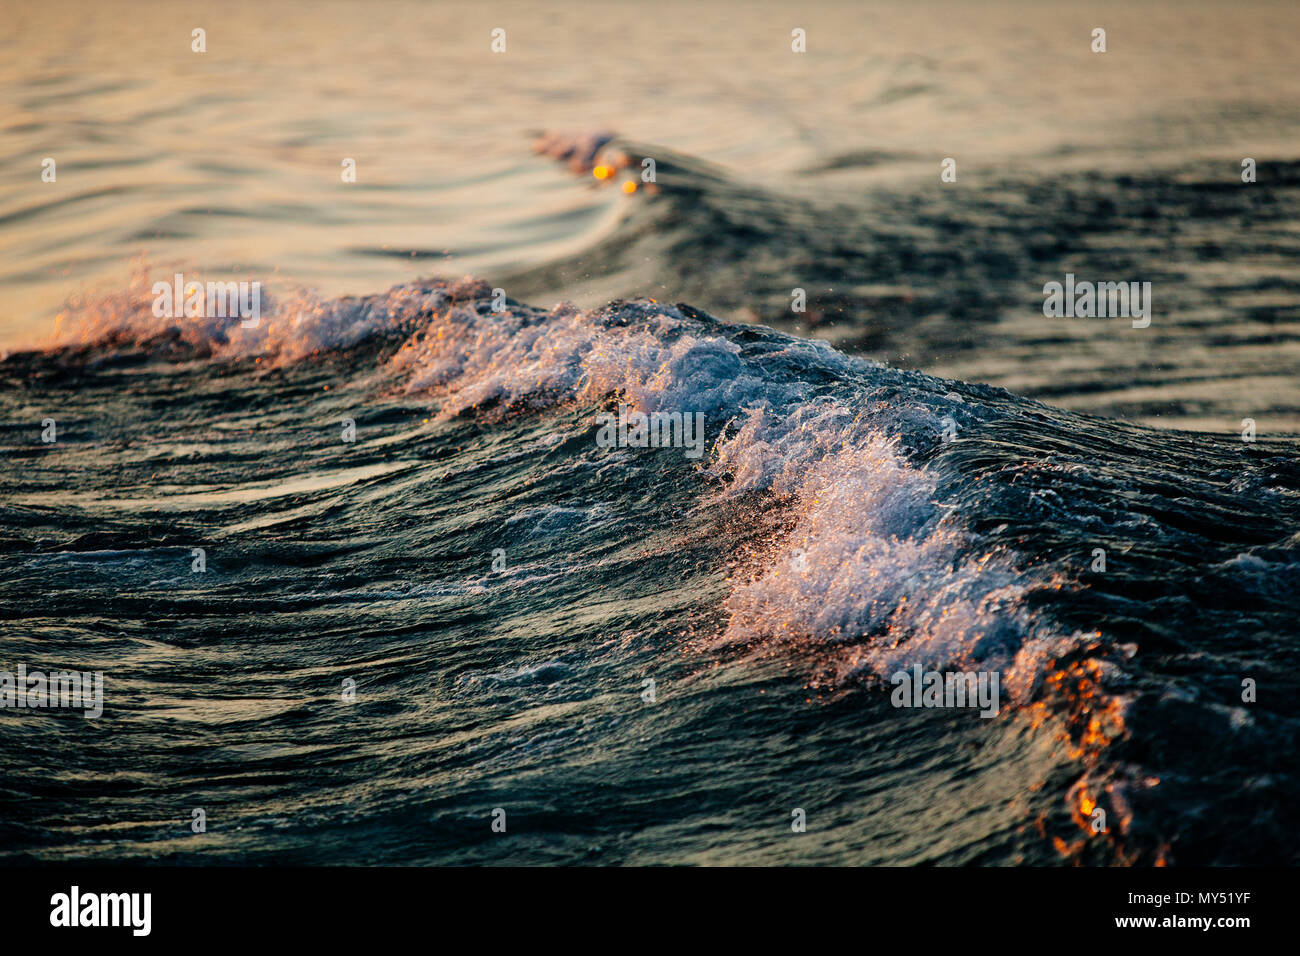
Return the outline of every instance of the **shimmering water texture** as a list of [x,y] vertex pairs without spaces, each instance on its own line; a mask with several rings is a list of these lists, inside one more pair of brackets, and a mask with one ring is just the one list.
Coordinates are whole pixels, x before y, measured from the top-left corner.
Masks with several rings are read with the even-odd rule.
[[[541,311],[509,300],[498,313],[486,283],[410,283],[373,297],[276,303],[258,327],[154,318],[144,285],[82,316],[84,344],[13,355],[0,366],[5,452],[0,599],[7,661],[105,671],[105,713],[98,721],[64,711],[8,711],[2,722],[4,859],[217,862],[1233,863],[1295,860],[1297,731],[1294,608],[1299,580],[1300,455],[1294,443],[1158,431],[1063,411],[998,390],[890,368],[769,329],[725,324],[694,308],[643,300]],[[889,674],[916,666],[1000,673],[1001,713],[892,707]],[[599,448],[598,415],[623,403],[640,412],[703,412],[709,451],[696,463],[679,448]],[[42,419],[58,422],[57,443],[40,442]],[[1242,703],[1244,677],[1258,681],[1259,701]],[[1106,810],[1108,833],[1088,828],[1095,807]],[[206,810],[207,833],[191,832],[192,809]],[[507,833],[491,831],[493,809],[506,810]],[[807,833],[791,831],[793,810],[807,812]],[[193,547],[206,550],[206,572],[193,571]],[[1105,573],[1091,571],[1098,546],[1108,553]]]
[[[1300,590],[1300,90],[1296,3],[744,3],[374,3],[168,4],[52,2],[13,11],[0,39],[0,455],[0,696],[6,669],[103,671],[103,711],[0,708],[0,862],[797,864],[1243,864],[1300,862],[1300,683],[1295,611]],[[1151,323],[1043,315],[1045,283],[1079,280],[1151,283]],[[997,716],[971,708],[895,707],[893,675],[915,669],[998,675]],[[258,282],[259,320],[155,317],[154,282]],[[675,442],[609,442],[608,419],[704,420],[701,456]],[[1108,52],[1090,50],[1093,27],[1108,29]],[[194,27],[208,28],[207,53],[191,51]],[[488,47],[495,27],[508,30],[508,53]]]

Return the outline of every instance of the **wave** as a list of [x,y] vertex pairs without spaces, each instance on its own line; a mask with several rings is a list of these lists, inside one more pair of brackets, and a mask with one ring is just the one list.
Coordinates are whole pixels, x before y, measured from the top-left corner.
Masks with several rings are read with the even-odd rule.
[[[1261,160],[1260,191],[1242,187],[1239,155],[1111,171],[1038,163],[1019,168],[969,168],[953,183],[940,183],[937,158],[887,157],[877,177],[854,152],[828,152],[822,164],[775,181],[606,133],[543,136],[537,147],[598,187],[633,186],[615,226],[570,255],[503,275],[498,284],[523,301],[549,301],[582,286],[598,298],[672,297],[732,321],[757,322],[802,336],[813,334],[848,352],[949,377],[988,382],[1063,407],[1169,427],[1221,432],[1249,415],[1276,432],[1300,433],[1293,372],[1300,359],[1300,315],[1293,304],[1300,285],[1296,242],[1286,225],[1300,215],[1300,162],[1293,156]],[[1068,274],[1153,283],[1153,327],[1140,331],[1103,320],[1045,320],[1043,286]],[[654,160],[654,184],[646,183],[645,161]]]
[[[49,352],[44,360],[100,362],[125,350],[170,361],[262,362],[267,370],[317,360],[330,351],[367,357],[360,367],[379,390],[432,401],[437,421],[478,420],[491,429],[551,409],[629,408],[644,413],[704,413],[712,448],[704,461],[674,466],[692,476],[689,510],[730,509],[753,515],[750,529],[731,540],[733,574],[720,608],[726,620],[703,644],[713,652],[778,653],[804,659],[814,686],[879,688],[900,669],[1000,671],[1013,720],[1054,727],[1083,770],[1068,792],[1071,812],[1085,830],[1097,805],[1109,806],[1120,859],[1170,859],[1180,838],[1150,815],[1169,812],[1159,781],[1180,801],[1233,799],[1186,766],[1190,754],[1160,753],[1148,735],[1165,732],[1171,692],[1200,721],[1221,710],[1238,737],[1254,719],[1234,703],[1233,649],[1197,605],[1207,599],[1243,627],[1271,629],[1282,642],[1300,565],[1290,521],[1300,512],[1300,456],[1291,445],[1231,446],[1065,413],[1003,391],[890,367],[766,328],[728,325],[693,307],[641,299],[585,311],[567,303],[546,311],[499,298],[486,283],[467,279],[403,284],[381,295],[321,302],[305,298],[278,299],[257,330],[240,329],[237,320],[194,324],[156,319],[138,293],[88,308],[76,347]],[[600,518],[590,504],[520,512],[508,527],[560,538]],[[1298,723],[1284,708],[1274,712],[1271,732],[1291,754]],[[559,435],[545,442],[558,450],[583,440],[582,456],[595,456],[594,423],[586,419],[585,439]],[[1099,545],[1117,567],[1108,575],[1088,571]],[[645,467],[625,450],[609,456],[622,469]],[[1288,793],[1296,781],[1285,775],[1267,785]],[[1203,660],[1202,672],[1187,672],[1187,654]],[[1057,838],[1061,853],[1079,853],[1079,844]],[[1276,659],[1261,664],[1278,681]]]
[[[43,574],[145,575],[121,612],[147,619],[159,581],[176,586],[168,555],[188,542],[159,527],[198,512],[223,542],[246,542],[245,567],[214,568],[241,602],[245,586],[301,633],[301,616],[327,609],[358,629],[379,614],[401,635],[413,614],[448,615],[463,652],[447,693],[571,706],[574,683],[593,682],[609,646],[642,660],[636,633],[675,636],[644,622],[665,617],[691,639],[691,659],[733,662],[746,673],[783,660],[814,693],[872,708],[898,671],[997,671],[1009,700],[993,733],[1000,742],[1024,738],[1046,800],[1016,810],[1064,857],[1091,862],[1253,862],[1296,859],[1300,676],[1292,613],[1300,588],[1300,449],[1292,439],[1242,440],[1147,428],[1047,406],[1023,394],[883,363],[871,353],[971,354],[971,324],[988,333],[979,353],[1019,354],[995,327],[1003,283],[1057,268],[1071,250],[1036,250],[1019,201],[983,193],[966,213],[914,193],[837,203],[749,182],[697,160],[599,133],[543,138],[538,150],[605,184],[638,174],[641,156],[655,157],[657,181],[632,191],[619,225],[577,256],[499,279],[420,279],[375,295],[325,299],[300,289],[265,294],[260,321],[158,317],[147,268],[120,292],[72,301],[46,348],[6,356],[0,371],[114,436],[184,387],[199,393],[176,417],[208,438],[140,453],[150,436],[65,442],[65,478],[8,475],[0,541],[15,557],[6,586],[17,596]],[[703,414],[710,450],[697,462],[675,449],[601,448],[598,417],[622,407],[647,416]],[[553,634],[566,615],[595,621],[602,643],[539,647],[529,660],[474,643],[483,626],[472,602],[491,601],[506,632]],[[343,460],[317,437],[260,444],[254,437],[296,419],[348,417],[383,432]],[[523,299],[567,290],[576,274],[610,281],[630,294],[599,307],[532,308]],[[299,591],[263,578],[286,540],[308,566],[347,554],[349,563]],[[393,580],[395,555],[416,552],[440,540],[456,575],[432,581]],[[1108,214],[1077,181],[1053,192],[1059,236]],[[561,752],[570,728],[516,741],[483,766],[505,767],[527,754]],[[469,559],[501,541],[527,548],[498,574]],[[628,518],[650,507],[675,529],[664,538]],[[69,525],[51,551],[34,530],[56,514]],[[809,293],[810,313],[790,322],[789,293],[797,285]],[[34,402],[10,387],[0,393],[15,420]],[[786,331],[714,318],[714,310],[784,325]],[[630,293],[663,289],[695,302],[670,304]],[[199,468],[200,481],[158,483],[187,464]],[[940,741],[965,747],[971,730],[944,726]],[[646,609],[638,627],[618,616],[614,604]],[[814,328],[854,353],[790,333]],[[670,571],[688,583],[651,601]],[[980,839],[1004,841],[1002,823],[988,822]],[[441,498],[456,491],[471,503],[459,510]],[[1101,835],[1092,828],[1098,807],[1111,823]],[[1245,679],[1269,691],[1244,701]],[[971,246],[953,251],[952,222]],[[241,435],[233,453],[213,433]],[[123,491],[110,465],[135,478]],[[403,658],[376,643],[373,659]],[[329,540],[331,521],[353,530]],[[1131,189],[1116,178],[1101,193]]]

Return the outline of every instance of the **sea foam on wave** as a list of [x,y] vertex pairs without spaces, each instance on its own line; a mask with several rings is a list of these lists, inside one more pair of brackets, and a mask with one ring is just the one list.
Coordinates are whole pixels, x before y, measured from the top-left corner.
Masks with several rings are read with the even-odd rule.
[[[145,342],[169,332],[219,358],[267,354],[280,364],[381,336],[404,340],[386,364],[408,391],[435,393],[441,419],[571,403],[602,403],[615,394],[638,412],[703,413],[715,438],[711,456],[700,465],[716,482],[702,499],[708,504],[759,492],[784,498],[793,518],[790,533],[769,543],[758,574],[736,585],[727,602],[726,642],[791,639],[844,645],[842,677],[882,677],[917,664],[928,670],[960,666],[1000,667],[1012,696],[1031,687],[1041,662],[1067,649],[1076,636],[1056,634],[1026,610],[1025,593],[1047,584],[1008,552],[982,549],[959,513],[939,499],[935,465],[919,462],[916,450],[938,444],[944,416],[954,410],[947,383],[843,355],[827,344],[765,332],[761,345],[744,344],[734,329],[646,299],[585,311],[564,303],[547,312],[518,305],[494,312],[485,283],[469,280],[405,284],[378,296],[321,301],[305,295],[279,300],[258,328],[157,319],[136,290],[85,308],[79,339]],[[968,403],[963,412],[975,421],[994,412]]]
[[[464,305],[437,316],[393,359],[413,390],[436,389],[444,418],[483,408],[537,407],[566,402],[600,402],[615,393],[641,411],[703,411],[714,426],[715,445],[704,467],[719,483],[705,500],[718,501],[762,492],[787,498],[795,518],[792,532],[769,546],[763,568],[753,579],[738,584],[726,604],[731,618],[722,639],[733,643],[777,637],[847,644],[841,671],[843,678],[888,674],[918,664],[928,669],[961,666],[999,667],[1012,695],[1029,691],[1043,661],[1074,644],[1074,635],[1058,635],[1025,608],[1026,592],[1049,583],[1020,568],[1014,554],[982,549],[956,513],[937,498],[937,477],[928,467],[912,462],[903,447],[934,442],[953,399],[921,375],[900,399],[897,385],[909,375],[842,355],[824,344],[774,335],[775,347],[748,351],[722,326],[710,327],[670,306],[637,301],[587,313],[565,305],[545,314],[528,309],[492,314]],[[882,396],[881,382],[895,386]]]

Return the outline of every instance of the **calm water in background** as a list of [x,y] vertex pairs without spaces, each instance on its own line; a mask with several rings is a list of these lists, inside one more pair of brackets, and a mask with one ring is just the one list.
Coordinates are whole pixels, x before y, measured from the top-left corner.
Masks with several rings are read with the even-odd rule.
[[[789,311],[760,301],[755,287],[811,287],[818,278],[795,262],[737,256],[714,281],[661,283],[643,274],[602,282],[598,251],[630,211],[619,193],[596,190],[529,154],[529,134],[540,129],[608,129],[640,143],[721,164],[742,187],[803,190],[808,202],[960,196],[953,204],[969,211],[983,197],[1015,199],[987,224],[1027,250],[1047,230],[1058,243],[1093,233],[1087,218],[1044,219],[1032,189],[1056,196],[1058,180],[1080,170],[1171,182],[1201,157],[1200,180],[1237,185],[1240,158],[1292,159],[1300,125],[1300,79],[1294,69],[1295,4],[811,4],[481,4],[391,3],[259,4],[63,3],[6,6],[0,63],[4,132],[0,173],[0,347],[43,340],[69,296],[119,289],[140,260],[167,276],[175,266],[207,278],[240,277],[331,294],[372,292],[417,275],[481,275],[498,283],[568,253],[594,251],[581,268],[541,292],[591,305],[616,295],[685,296],[728,317],[779,322]],[[1235,209],[1213,211],[1205,234],[1130,236],[1152,201],[1175,222],[1188,216],[1169,196],[1129,190],[1099,234],[1105,247],[1132,245],[1134,273],[1098,277],[1145,279],[1179,249],[1212,248],[1194,261],[1194,277],[1157,275],[1158,326],[1214,326],[1174,342],[1077,321],[1044,329],[1037,289],[1081,263],[1065,258],[1011,276],[1006,270],[962,278],[940,306],[903,324],[961,323],[960,300],[988,283],[1003,334],[982,326],[973,342],[846,344],[881,358],[1000,384],[1081,409],[1212,430],[1235,428],[1261,389],[1276,398],[1268,428],[1296,431],[1294,218],[1264,238],[1241,230]],[[861,248],[875,231],[901,222],[955,256],[968,255],[987,240],[946,230],[954,211],[865,207],[844,242]],[[905,260],[845,263],[846,276],[905,296],[932,285],[933,275]],[[867,294],[839,325],[877,325],[889,304]],[[962,193],[940,191],[938,159],[958,158]],[[1185,302],[1170,293],[1210,275],[1220,283]],[[1089,52],[1093,27],[1108,29],[1108,53]],[[808,53],[790,53],[790,30],[808,30]],[[58,183],[40,182],[40,159],[57,159]],[[1208,335],[1247,350],[1208,356]],[[507,54],[489,52],[492,28],[507,29]],[[358,183],[340,182],[342,158],[358,161]],[[207,53],[190,52],[190,30],[207,29]],[[697,287],[723,283],[728,293],[703,297]]]
[[[1294,5],[882,5],[568,4],[481,4],[71,5],[5,11],[0,189],[0,366],[0,663],[104,670],[105,716],[13,711],[0,719],[0,859],[227,863],[1254,863],[1298,860],[1300,689],[1293,609],[1300,592],[1300,450],[1279,432],[1300,431],[1300,183]],[[152,273],[259,279],[274,295],[258,330],[153,320],[140,257]],[[628,155],[657,157],[661,189],[626,195],[530,151],[537,129],[614,130]],[[885,678],[910,664],[1002,672],[1007,704],[999,717],[891,708]],[[701,464],[672,449],[598,449],[592,421],[618,396],[643,407],[706,412],[710,450]],[[1043,319],[1040,287],[1064,274],[1155,282],[1153,326]],[[414,276],[469,274],[487,283],[411,283]],[[1259,160],[1260,183],[1240,183],[1240,157]],[[943,156],[959,159],[959,183],[938,182]],[[1108,29],[1109,53],[1088,51],[1093,26]],[[1087,829],[1095,805],[1110,814],[1106,836]],[[507,29],[508,54],[489,53],[491,28]],[[789,52],[791,28],[808,30],[808,54]],[[809,290],[808,314],[788,310],[793,287]],[[340,183],[341,158],[357,159],[359,183]],[[516,300],[504,314],[489,305],[496,284]],[[1269,691],[1243,707],[1242,675]],[[42,157],[58,159],[58,183],[39,181]],[[1237,438],[1246,416],[1259,420],[1258,444]],[[56,445],[38,437],[44,415],[59,421]],[[508,835],[489,829],[494,807],[509,811]],[[209,52],[189,52],[189,30],[202,26]],[[34,341],[73,343],[71,350],[20,351]],[[794,807],[808,811],[808,833],[790,831]],[[1153,430],[1116,419],[1216,433]]]

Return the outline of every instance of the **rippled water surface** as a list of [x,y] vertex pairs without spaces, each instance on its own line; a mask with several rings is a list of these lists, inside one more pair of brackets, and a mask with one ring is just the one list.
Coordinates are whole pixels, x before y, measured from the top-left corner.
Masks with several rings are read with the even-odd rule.
[[[328,294],[374,292],[419,275],[482,275],[516,293],[596,305],[618,295],[684,298],[731,319],[788,320],[791,288],[808,289],[813,303],[797,325],[877,357],[1044,397],[1061,405],[1158,424],[1233,431],[1253,412],[1269,431],[1300,429],[1296,382],[1295,170],[1294,161],[1300,111],[1294,4],[809,4],[609,4],[385,3],[255,4],[52,3],[9,10],[0,61],[5,161],[0,167],[0,345],[23,345],[46,336],[71,295],[120,289],[135,262],[212,278],[253,278]],[[564,176],[528,154],[529,138],[537,129],[614,130],[654,156],[669,151],[719,164],[735,189],[654,227],[654,241],[618,259],[636,201]],[[1098,321],[1043,324],[1041,286],[1066,274],[1155,283],[1156,329],[1137,335]],[[1260,162],[1259,190],[1240,189],[1241,158]],[[540,283],[516,280],[573,256],[573,267]],[[959,161],[959,183],[940,188],[938,160]],[[1090,52],[1093,28],[1107,29],[1107,53]],[[790,52],[792,29],[807,31],[807,54]],[[56,159],[58,182],[42,183],[40,161]],[[506,53],[490,52],[492,29],[506,30]],[[207,30],[207,53],[191,52],[194,28]],[[341,183],[343,159],[357,161],[357,182]]]
[[[52,4],[9,11],[1,41],[0,288],[0,668],[103,671],[104,713],[7,709],[0,716],[0,859],[210,863],[455,863],[1224,864],[1296,862],[1300,695],[1294,610],[1300,591],[1300,433],[1296,8],[1292,5],[747,4],[341,4]],[[1042,287],[1065,276],[1153,283],[1153,321],[1044,318]],[[259,322],[157,316],[152,282],[174,275],[263,283]],[[1000,674],[1000,712],[892,707],[890,675],[916,667]],[[706,449],[604,447],[598,417],[619,409],[704,415]],[[1088,50],[1093,27],[1107,28],[1108,52]],[[808,53],[790,52],[791,29],[807,30]],[[192,29],[206,29],[207,53],[190,52]],[[957,182],[939,181],[944,157],[957,160]]]

